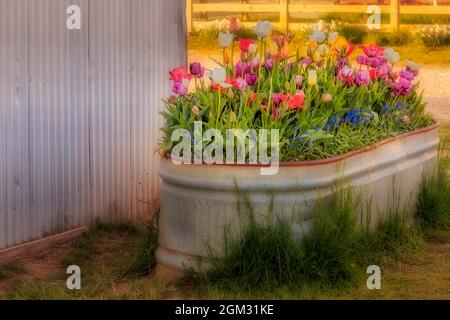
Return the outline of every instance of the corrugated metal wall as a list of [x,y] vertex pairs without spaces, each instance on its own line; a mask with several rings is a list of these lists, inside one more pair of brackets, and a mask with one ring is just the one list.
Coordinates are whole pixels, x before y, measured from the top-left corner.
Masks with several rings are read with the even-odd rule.
[[[112,221],[149,216],[157,209],[159,196],[158,157],[155,153],[161,119],[158,112],[162,107],[161,99],[169,94],[168,69],[186,63],[185,18],[184,0],[0,0],[0,249],[12,246],[88,224],[97,217]],[[80,6],[82,14],[82,30],[68,30],[66,26],[66,8],[74,4]]]

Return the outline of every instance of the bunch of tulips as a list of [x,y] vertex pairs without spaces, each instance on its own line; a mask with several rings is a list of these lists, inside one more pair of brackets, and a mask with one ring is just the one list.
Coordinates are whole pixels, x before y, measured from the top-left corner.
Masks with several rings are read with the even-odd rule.
[[[357,47],[335,32],[314,31],[303,48],[291,54],[289,50],[294,37],[291,33],[284,34],[274,33],[270,22],[258,22],[253,39],[239,39],[235,36],[239,28],[237,21],[232,19],[229,32],[219,32],[218,44],[222,51],[222,61],[217,61],[217,68],[208,71],[198,62],[193,62],[188,67],[182,66],[169,72],[173,95],[165,101],[167,109],[162,113],[166,122],[163,128],[164,136],[161,145],[163,152],[169,152],[173,146],[171,135],[174,129],[182,128],[192,132],[194,121],[201,121],[205,130],[213,128],[224,132],[228,129],[280,129],[282,159],[314,159],[334,155],[333,151],[321,152],[321,148],[332,146],[334,137],[345,133],[353,139],[361,133],[360,141],[365,141],[363,135],[376,135],[378,139],[431,124],[432,119],[424,113],[424,104],[417,92],[416,78],[420,71],[413,62],[407,62],[399,68],[400,55],[391,48],[383,48],[374,44]],[[391,113],[387,118],[386,107],[398,105],[409,106]]]

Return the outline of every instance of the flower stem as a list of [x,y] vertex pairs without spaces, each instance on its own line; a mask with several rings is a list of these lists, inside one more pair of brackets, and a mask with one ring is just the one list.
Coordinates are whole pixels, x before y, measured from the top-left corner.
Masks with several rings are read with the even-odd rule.
[[221,113],[221,88],[222,87],[218,86],[218,95],[219,93],[218,100],[218,106],[216,120],[216,129],[218,129],[219,118]]
[[226,65],[225,59],[226,61],[225,56],[225,48],[223,48],[223,63],[225,67]]
[[[233,38],[231,53],[231,66],[232,70],[233,70],[234,67],[234,50],[235,46],[234,35]],[[232,74],[233,76],[233,71],[232,71],[231,70]]]
[[263,43],[262,39],[260,42],[260,48],[259,53],[260,59],[259,59],[258,82],[258,94],[260,91],[261,83],[261,79],[262,61]]

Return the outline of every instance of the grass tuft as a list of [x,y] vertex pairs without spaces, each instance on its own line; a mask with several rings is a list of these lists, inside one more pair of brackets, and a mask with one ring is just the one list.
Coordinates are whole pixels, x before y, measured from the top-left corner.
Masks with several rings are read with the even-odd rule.
[[447,171],[449,160],[448,158],[443,158],[440,163],[437,173],[432,178],[424,178],[420,189],[417,213],[417,217],[421,226],[427,234],[434,231],[450,231],[450,180]]
[[421,237],[408,218],[398,210],[390,214],[372,230],[365,224],[360,222],[356,213],[358,198],[353,191],[338,191],[333,197],[331,207],[317,208],[317,214],[311,229],[301,240],[294,236],[289,221],[278,220],[274,223],[259,224],[251,213],[241,238],[226,240],[222,258],[212,257],[213,264],[212,269],[203,273],[190,271],[186,276],[201,288],[225,290],[231,292],[249,292],[253,291],[270,292],[284,288],[297,289],[308,287],[327,287],[331,284],[335,287],[344,286],[361,278],[368,265],[379,264],[387,257],[397,257],[410,250],[420,247]]
[[158,226],[158,214],[155,214],[153,219],[147,222],[145,222],[142,228],[138,251],[136,255],[131,263],[123,273],[122,277],[126,279],[142,277],[150,274],[152,270],[156,267],[156,262],[155,253],[159,245],[158,240],[159,233]]

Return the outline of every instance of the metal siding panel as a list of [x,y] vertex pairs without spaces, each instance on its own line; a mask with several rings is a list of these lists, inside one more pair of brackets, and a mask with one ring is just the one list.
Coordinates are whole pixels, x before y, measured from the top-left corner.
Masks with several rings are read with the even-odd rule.
[[113,221],[128,217],[131,213],[131,206],[130,202],[131,192],[130,179],[131,175],[130,164],[131,151],[130,144],[131,139],[130,134],[130,58],[129,54],[130,40],[130,2],[126,0],[97,0],[90,3],[90,70],[91,74],[90,93],[90,108],[92,115],[90,122],[92,131],[91,138],[91,164],[92,192],[91,197],[92,211],[104,220]]
[[[122,219],[149,217],[159,205],[159,158],[155,153],[159,137],[161,100],[169,94],[168,69],[186,63],[186,50],[184,18],[184,1],[167,0],[0,0],[0,106],[0,216],[0,249],[91,223],[97,216],[113,222]],[[82,8],[82,29],[69,31],[65,26],[66,8],[73,3]]]
[[[7,243],[6,227],[7,209],[7,191],[6,176],[7,168],[6,147],[7,143],[6,139],[7,133],[7,121],[6,116],[9,105],[9,100],[7,96],[9,91],[9,83],[11,76],[9,69],[7,67],[12,61],[8,50],[4,49],[0,51],[0,70],[3,70],[0,74],[0,248],[6,247]],[[8,48],[12,45],[9,37],[10,33],[11,25],[10,19],[7,19],[12,13],[7,2],[3,1],[0,1],[0,42],[2,45],[0,48]]]
[[27,37],[26,18],[27,12],[26,1],[10,1],[2,2],[2,21],[5,21],[5,27],[2,33],[2,53],[0,57],[4,65],[2,72],[2,116],[4,124],[3,129],[2,145],[4,154],[0,171],[4,171],[0,175],[4,183],[2,190],[1,218],[3,227],[1,231],[1,247],[14,245],[28,240],[28,234],[27,230],[29,225],[28,216],[28,140],[27,121]]
[[76,4],[87,11],[87,0],[72,1],[64,0],[39,0],[32,2],[32,11],[37,13],[30,16],[30,55],[31,59],[30,72],[30,126],[32,143],[31,162],[31,199],[32,209],[30,213],[35,219],[34,236],[39,237],[64,231],[83,224],[82,217],[89,208],[84,198],[88,198],[89,191],[87,166],[88,162],[89,134],[87,130],[87,105],[84,98],[87,88],[87,73],[82,71],[87,67],[87,43],[88,34],[87,19],[82,15],[82,30],[68,30],[65,25],[66,9],[70,4]]
[[[164,1],[153,1],[140,0],[131,2],[133,15],[131,33],[132,67],[132,149],[132,209],[134,218],[147,217],[155,212],[159,205],[159,179],[158,174],[159,156],[155,153],[160,136],[159,129],[162,125],[162,120],[159,114],[163,107],[162,99],[168,96],[170,92],[170,85],[168,79],[168,70],[180,65],[186,64],[186,43],[184,30],[184,6],[178,0]],[[142,30],[152,30],[151,38]]]

